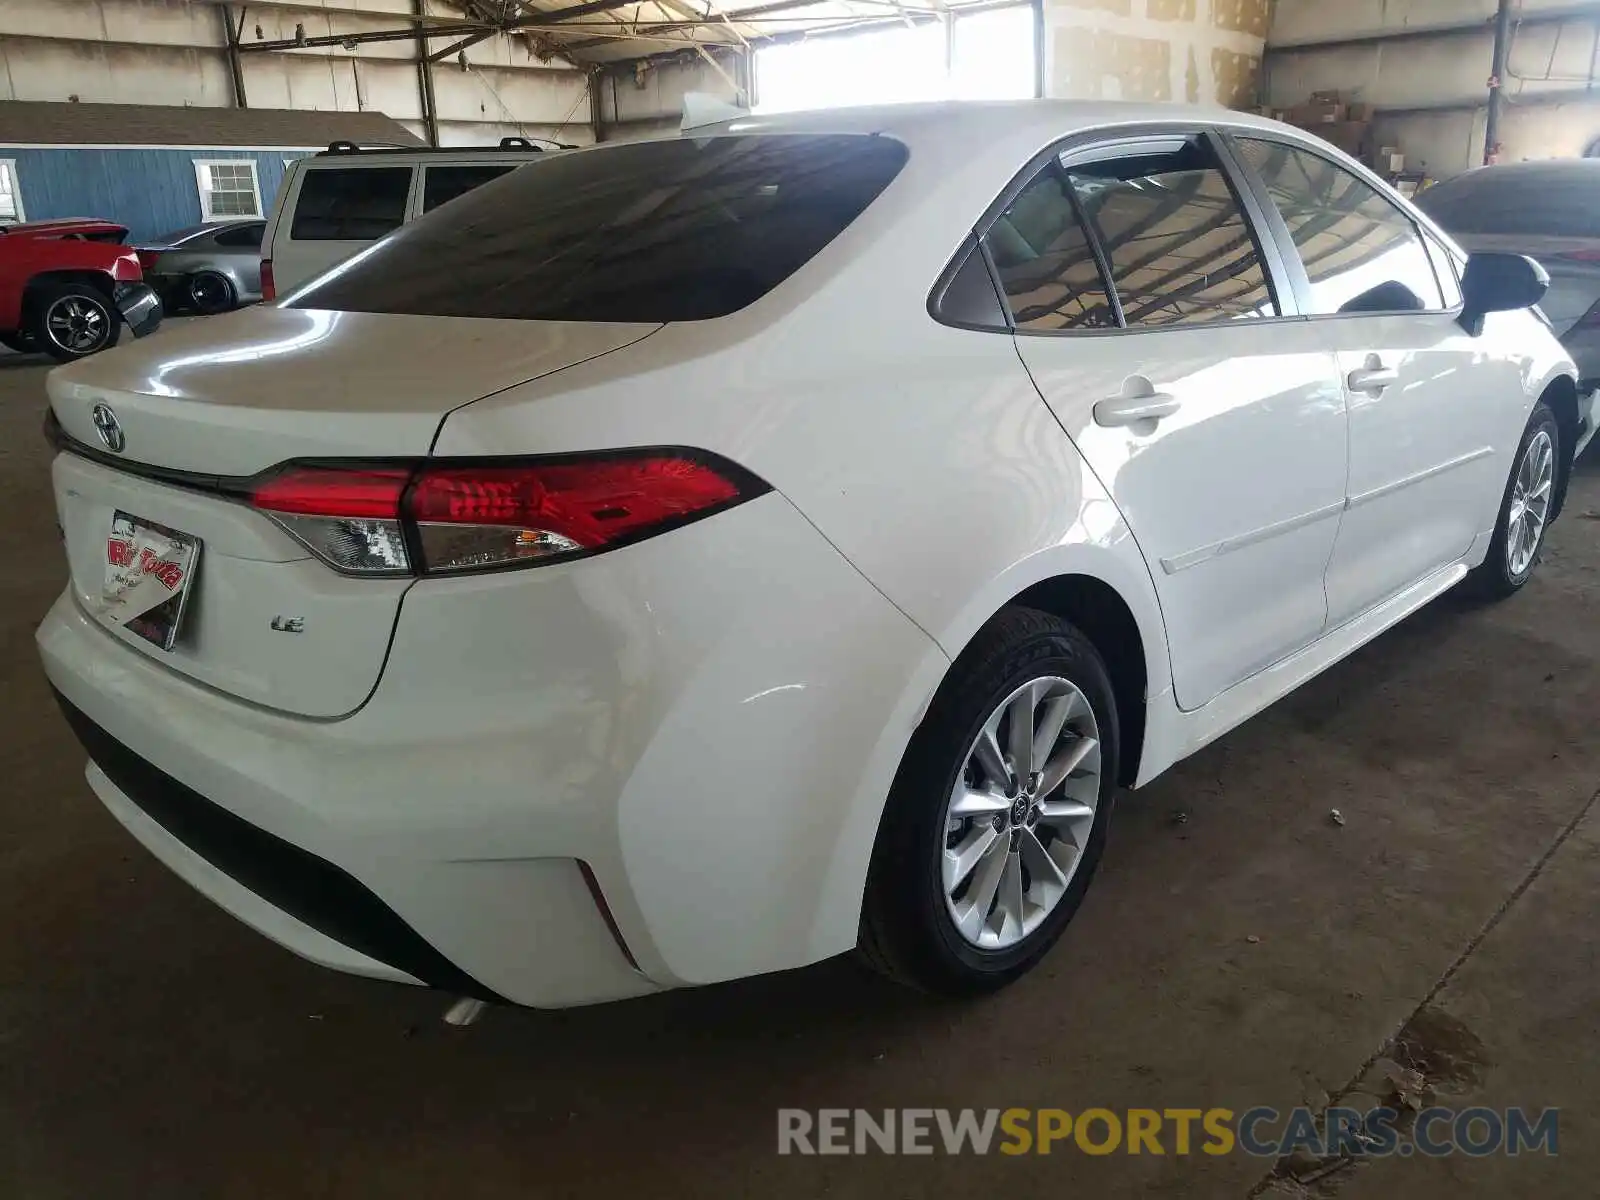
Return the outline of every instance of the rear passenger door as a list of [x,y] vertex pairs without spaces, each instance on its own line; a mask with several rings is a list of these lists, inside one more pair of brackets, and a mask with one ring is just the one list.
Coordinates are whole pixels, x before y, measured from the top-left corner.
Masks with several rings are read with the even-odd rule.
[[385,165],[338,161],[327,165],[314,161],[303,169],[275,233],[271,254],[275,288],[281,296],[404,224],[409,208],[415,168],[409,165]]
[[1205,132],[1072,144],[1037,164],[984,231],[984,242],[1007,302],[1019,353],[1046,401],[1122,511],[1149,566],[1162,606],[1178,703],[1188,710],[1316,639],[1326,623],[1323,577],[1342,511],[1346,470],[1344,405],[1333,357],[1314,328],[1295,318],[1276,244],[1259,236],[1260,211],[1234,186],[1227,149]]
[[1485,342],[1469,336],[1458,323],[1460,291],[1443,248],[1430,249],[1419,226],[1395,201],[1345,166],[1310,148],[1265,136],[1239,136],[1234,144],[1260,184],[1293,253],[1289,258],[1302,308],[1338,360],[1350,412],[1348,503],[1327,579],[1330,624],[1342,624],[1467,553],[1478,533],[1492,527],[1509,461],[1506,432],[1521,427],[1514,415],[1526,401],[1516,365],[1485,353]]

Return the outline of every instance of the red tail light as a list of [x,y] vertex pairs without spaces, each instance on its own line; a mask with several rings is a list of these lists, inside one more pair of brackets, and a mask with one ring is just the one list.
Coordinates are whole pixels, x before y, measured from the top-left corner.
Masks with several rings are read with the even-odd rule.
[[251,491],[251,500],[256,507],[278,513],[296,515],[399,519],[400,500],[413,472],[407,468],[343,468],[297,467],[282,471],[265,479]]
[[763,493],[767,485],[732,464],[697,451],[663,450],[554,458],[515,465],[425,462],[416,466],[292,465],[264,478],[249,490],[249,499],[327,563],[348,573],[394,575],[492,569],[588,555],[661,533]]
[[271,301],[276,299],[276,292],[272,261],[268,259],[263,259],[260,264],[260,272],[262,295],[263,301]]

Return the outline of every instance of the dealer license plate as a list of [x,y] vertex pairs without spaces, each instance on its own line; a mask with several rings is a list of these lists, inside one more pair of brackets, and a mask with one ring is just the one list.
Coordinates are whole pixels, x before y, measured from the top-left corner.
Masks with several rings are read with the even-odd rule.
[[100,612],[106,619],[127,629],[166,651],[171,650],[181,629],[187,599],[192,587],[201,547],[197,538],[119,510],[114,513],[108,540]]

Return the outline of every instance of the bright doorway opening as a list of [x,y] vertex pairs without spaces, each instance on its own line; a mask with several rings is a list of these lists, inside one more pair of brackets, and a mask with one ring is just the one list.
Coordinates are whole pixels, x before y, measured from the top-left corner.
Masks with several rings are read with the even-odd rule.
[[754,55],[758,112],[951,99],[967,100],[1028,98],[1036,95],[1036,55],[1034,10],[1029,4],[959,14],[959,9],[947,19],[856,34],[837,34],[762,48]]

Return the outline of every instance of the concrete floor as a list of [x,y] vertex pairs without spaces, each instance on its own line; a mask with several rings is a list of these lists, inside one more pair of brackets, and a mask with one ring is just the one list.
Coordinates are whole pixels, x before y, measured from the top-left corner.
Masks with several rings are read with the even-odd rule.
[[[0,357],[0,773],[0,1169],[0,1195],[21,1200],[145,1197],[520,1197],[561,1195],[898,1197],[972,1195],[999,1185],[1012,1200],[1069,1194],[1246,1197],[1264,1192],[1359,1197],[1592,1196],[1600,1159],[1600,993],[1594,913],[1600,898],[1600,744],[1591,732],[1600,704],[1600,454],[1583,466],[1537,580],[1515,600],[1487,610],[1447,597],[1143,792],[1124,797],[1101,874],[1068,935],[1032,978],[985,1002],[953,1005],[904,994],[839,962],[783,976],[570,1013],[497,1010],[466,1032],[441,1026],[438,996],[341,977],[307,965],[232,921],[159,867],[102,811],[82,780],[82,755],[49,700],[31,633],[64,579],[48,494],[41,365]],[[1560,1158],[1393,1160],[1337,1171],[1306,1188],[1268,1177],[1272,1164],[1243,1156],[1087,1157],[1069,1148],[1046,1158],[778,1158],[777,1107],[1282,1107],[1339,1097],[1419,1011],[1413,1028],[1447,1026],[1475,1045],[1472,1068],[1437,1082],[1441,1103],[1563,1105]]]

